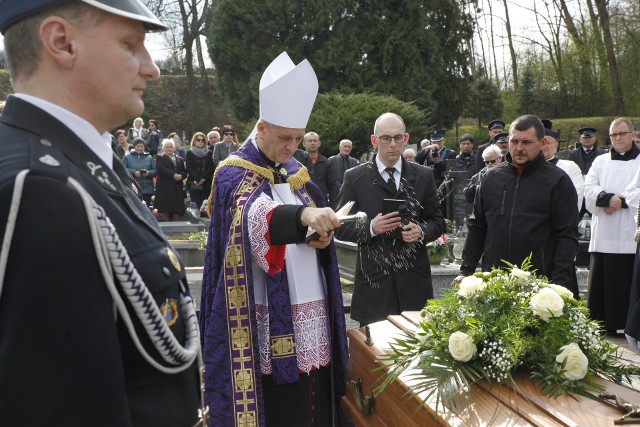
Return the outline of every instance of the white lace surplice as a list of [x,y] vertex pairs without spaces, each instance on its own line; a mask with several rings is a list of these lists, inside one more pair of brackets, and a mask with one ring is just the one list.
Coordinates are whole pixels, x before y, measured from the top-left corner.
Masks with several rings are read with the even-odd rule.
[[[324,275],[318,262],[316,250],[304,244],[290,244],[286,246],[285,262],[291,302],[297,360],[299,371],[308,372],[313,368],[328,365],[330,360],[330,347],[328,319],[326,305],[326,285]],[[269,323],[267,294],[265,286],[265,277],[269,267],[265,256],[269,249],[265,236],[268,231],[267,214],[280,204],[290,204],[303,205],[301,201],[291,192],[289,184],[276,184],[273,200],[263,193],[250,207],[248,215],[249,233],[252,251],[252,269],[262,373],[271,374],[271,354],[269,346]]]

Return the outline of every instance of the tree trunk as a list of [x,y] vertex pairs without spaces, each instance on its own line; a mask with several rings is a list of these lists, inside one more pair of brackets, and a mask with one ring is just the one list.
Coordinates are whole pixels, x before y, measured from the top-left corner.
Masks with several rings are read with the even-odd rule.
[[624,102],[622,94],[622,90],[619,79],[616,57],[614,51],[613,40],[610,27],[609,16],[605,0],[595,0],[596,6],[598,10],[608,62],[609,66],[609,70],[614,101],[614,108],[616,116],[624,114]]
[[505,23],[507,34],[509,49],[511,58],[514,89],[518,89],[519,85],[518,78],[518,70],[517,59],[515,50],[513,42],[513,38],[511,32],[510,19],[509,17],[507,0],[503,0],[503,2],[505,13]]

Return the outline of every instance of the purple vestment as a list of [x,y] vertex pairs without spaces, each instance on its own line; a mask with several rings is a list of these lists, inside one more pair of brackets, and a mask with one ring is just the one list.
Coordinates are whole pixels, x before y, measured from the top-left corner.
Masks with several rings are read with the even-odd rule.
[[[205,260],[201,304],[200,321],[205,369],[205,402],[210,408],[212,416],[210,426],[265,425],[256,316],[252,276],[251,246],[248,235],[247,215],[251,204],[263,192],[271,196],[271,183],[267,177],[268,164],[251,142],[247,142],[241,148],[222,163],[216,173],[213,186],[212,213]],[[319,252],[318,257],[327,282],[327,303],[331,333],[331,365],[335,407],[334,420],[337,426],[344,422],[339,399],[345,394],[346,371],[348,359],[342,296],[334,243]],[[270,325],[271,335],[286,337],[293,334],[286,273],[283,269],[278,274],[267,276],[270,319],[279,318]],[[294,353],[291,357],[280,358],[274,366],[273,378],[276,383],[297,382],[297,361]],[[301,188],[295,189],[296,195],[307,204],[325,207],[325,199],[316,185],[308,180]],[[293,175],[303,166],[292,157],[284,166],[289,176]],[[283,405],[295,405],[295,402],[283,402]]]

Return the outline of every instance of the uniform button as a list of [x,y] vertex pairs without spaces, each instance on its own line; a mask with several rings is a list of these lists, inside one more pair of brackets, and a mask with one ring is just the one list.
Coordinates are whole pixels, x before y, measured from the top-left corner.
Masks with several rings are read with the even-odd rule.
[[312,392],[311,395],[313,398],[315,396],[315,392]]
[[313,404],[311,407],[312,411],[315,411],[315,407]]
[[167,277],[170,277],[171,276],[171,272],[170,271],[167,267],[163,267],[162,270],[163,274]]
[[50,147],[52,146],[52,143],[47,139],[40,139],[40,142],[43,146]]

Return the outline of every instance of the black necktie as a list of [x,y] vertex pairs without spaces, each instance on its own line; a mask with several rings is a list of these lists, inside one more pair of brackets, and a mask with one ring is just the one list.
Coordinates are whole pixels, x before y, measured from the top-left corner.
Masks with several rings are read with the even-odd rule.
[[587,156],[588,155],[591,153],[592,149],[586,149],[585,151]]
[[394,174],[396,170],[394,167],[388,167],[390,168],[385,168],[385,170],[388,174],[387,183],[388,187],[395,193],[397,191],[396,182],[394,176]]

